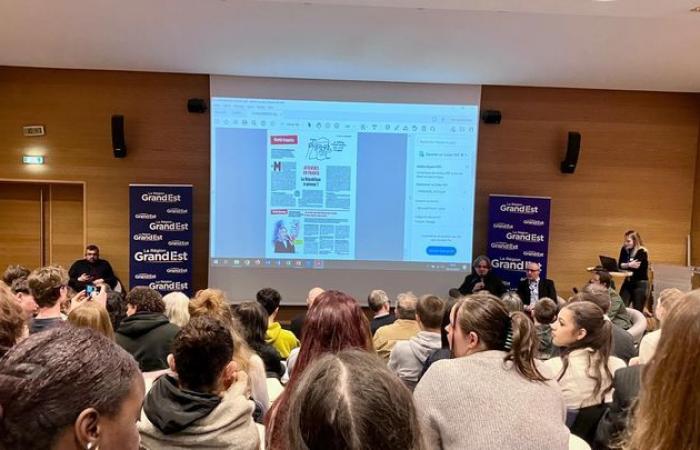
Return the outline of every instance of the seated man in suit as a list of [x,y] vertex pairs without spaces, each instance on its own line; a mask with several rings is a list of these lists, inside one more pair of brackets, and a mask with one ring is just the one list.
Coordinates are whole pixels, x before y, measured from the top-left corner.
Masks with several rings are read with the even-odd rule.
[[549,279],[540,279],[541,265],[535,262],[528,262],[526,268],[526,278],[520,281],[517,288],[517,292],[527,309],[532,309],[537,301],[541,298],[549,298],[557,302],[557,295],[553,281]]

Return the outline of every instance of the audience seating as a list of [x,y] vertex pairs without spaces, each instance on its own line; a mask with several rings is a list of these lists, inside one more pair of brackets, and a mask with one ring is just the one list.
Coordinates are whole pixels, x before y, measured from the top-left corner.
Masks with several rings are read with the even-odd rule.
[[626,331],[631,334],[634,340],[635,344],[639,344],[645,332],[646,332],[647,324],[646,318],[643,313],[631,307],[626,309],[631,314],[632,327]]

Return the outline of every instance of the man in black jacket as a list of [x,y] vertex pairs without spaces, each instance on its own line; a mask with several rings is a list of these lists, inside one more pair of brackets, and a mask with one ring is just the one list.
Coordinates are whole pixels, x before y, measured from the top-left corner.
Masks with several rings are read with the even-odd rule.
[[471,274],[466,277],[459,289],[460,294],[467,295],[481,291],[487,291],[496,296],[500,297],[506,292],[506,288],[502,280],[495,275],[492,271],[491,259],[484,255],[478,257],[473,261]]
[[99,249],[95,244],[91,244],[86,247],[85,254],[85,258],[75,261],[71,266],[69,270],[69,275],[70,279],[69,284],[77,293],[85,289],[87,284],[104,281],[113,289],[115,288],[117,281],[112,268],[109,262],[99,258]]
[[179,327],[169,322],[164,313],[165,305],[160,294],[155,290],[145,287],[136,287],[130,291],[126,298],[127,308],[127,317],[123,319],[116,333],[116,342],[133,356],[139,364],[142,372],[154,371],[168,368],[167,357],[171,350],[171,346]]
[[517,292],[521,299],[524,305],[530,305],[532,308],[539,298],[549,298],[557,302],[557,295],[553,281],[549,279],[540,279],[541,267],[539,263],[529,262],[526,267],[526,278],[520,281],[517,288]]

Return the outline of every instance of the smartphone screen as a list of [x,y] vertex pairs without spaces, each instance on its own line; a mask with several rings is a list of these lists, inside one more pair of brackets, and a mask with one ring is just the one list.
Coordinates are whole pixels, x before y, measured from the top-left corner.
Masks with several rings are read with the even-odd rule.
[[92,294],[95,290],[95,286],[90,284],[89,284],[87,285],[86,286],[86,290],[85,288],[86,293],[88,296],[92,295]]

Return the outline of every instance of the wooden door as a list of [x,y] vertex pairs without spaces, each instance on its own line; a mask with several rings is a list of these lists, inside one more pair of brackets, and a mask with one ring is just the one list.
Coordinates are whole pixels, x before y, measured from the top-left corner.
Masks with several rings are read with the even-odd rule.
[[83,256],[84,250],[83,184],[52,183],[48,187],[48,214],[47,218],[48,226],[48,263],[60,265],[68,269],[73,262]]
[[0,182],[0,271],[4,271],[9,264],[20,264],[31,269],[41,266],[44,262],[43,257],[43,185],[35,183]]

